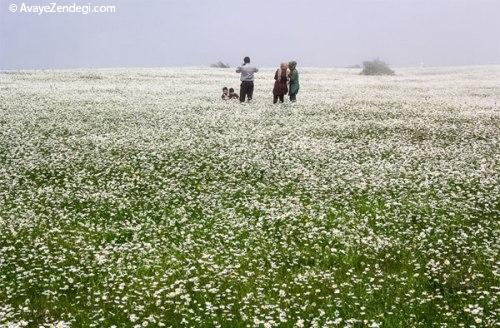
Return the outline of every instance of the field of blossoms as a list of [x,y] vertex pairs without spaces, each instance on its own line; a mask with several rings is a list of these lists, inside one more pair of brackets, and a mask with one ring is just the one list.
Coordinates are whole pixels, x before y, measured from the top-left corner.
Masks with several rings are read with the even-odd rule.
[[271,105],[274,70],[259,71],[252,105],[220,100],[222,86],[239,88],[238,75],[225,69],[141,69],[0,72],[0,327],[498,327],[500,323],[500,166],[500,66],[430,69],[401,69],[392,77],[364,77],[349,69],[301,69],[301,90],[296,104]]

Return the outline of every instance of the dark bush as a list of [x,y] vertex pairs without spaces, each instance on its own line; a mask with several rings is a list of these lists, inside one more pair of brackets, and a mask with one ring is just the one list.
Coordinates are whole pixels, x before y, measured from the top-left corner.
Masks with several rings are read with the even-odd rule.
[[217,61],[219,62],[210,65],[210,67],[215,68],[230,68],[230,66],[228,64],[221,61]]
[[368,61],[364,61],[363,64],[363,69],[360,74],[363,75],[393,75],[396,73],[391,69],[390,69],[386,63],[378,59],[374,59],[376,60]]

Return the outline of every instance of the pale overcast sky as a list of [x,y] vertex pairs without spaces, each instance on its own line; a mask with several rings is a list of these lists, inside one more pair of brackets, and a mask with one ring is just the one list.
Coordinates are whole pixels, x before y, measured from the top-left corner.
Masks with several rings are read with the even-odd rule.
[[23,0],[0,0],[0,69],[112,67],[205,66],[220,59],[233,65],[240,63],[243,56],[249,55],[257,66],[275,66],[283,60],[295,59],[303,66],[341,67],[378,57],[395,66],[418,66],[423,62],[426,66],[500,64],[500,0],[232,0],[73,0],[24,0],[24,6],[57,4],[116,5],[116,13],[93,13],[85,15],[76,13],[46,13],[39,15],[20,11]]

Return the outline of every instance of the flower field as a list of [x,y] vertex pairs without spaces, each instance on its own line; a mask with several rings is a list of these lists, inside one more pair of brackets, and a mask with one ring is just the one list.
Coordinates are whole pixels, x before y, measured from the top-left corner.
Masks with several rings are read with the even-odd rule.
[[349,69],[300,69],[301,87],[296,104],[272,105],[273,69],[258,72],[253,104],[220,100],[222,86],[239,88],[238,75],[226,69],[138,69],[0,72],[0,327],[498,327],[500,323],[500,164],[500,66],[400,70],[392,77],[364,77]]

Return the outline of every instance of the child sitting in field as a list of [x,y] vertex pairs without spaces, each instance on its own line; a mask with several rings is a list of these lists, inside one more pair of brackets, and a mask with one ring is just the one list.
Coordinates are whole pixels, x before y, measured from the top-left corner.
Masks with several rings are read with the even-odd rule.
[[236,94],[234,90],[234,88],[229,88],[225,87],[221,90],[223,90],[223,93],[221,97],[223,100],[234,99],[239,99],[239,95]]
[[229,96],[229,92],[227,87],[223,87],[222,91],[223,91],[221,98],[224,100],[230,99]]
[[229,88],[229,99],[239,99],[239,95],[235,93],[235,92],[234,88]]

